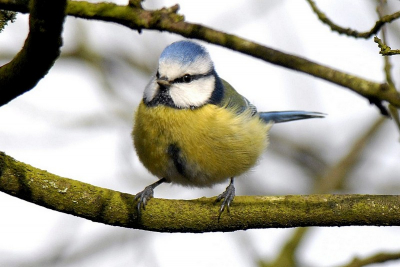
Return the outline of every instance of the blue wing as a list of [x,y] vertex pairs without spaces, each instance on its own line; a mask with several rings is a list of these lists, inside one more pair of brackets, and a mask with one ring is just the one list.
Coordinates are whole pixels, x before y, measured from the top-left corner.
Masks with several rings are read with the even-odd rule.
[[255,106],[250,103],[247,99],[238,93],[236,91],[229,83],[222,79],[221,79],[224,89],[224,96],[221,101],[220,105],[230,108],[234,108],[237,112],[239,114],[247,110],[250,110],[252,115],[259,114],[260,118],[267,123],[271,122],[278,123],[304,119],[317,118],[324,118],[325,114],[317,112],[299,111],[280,111],[262,112],[258,112]]
[[229,83],[222,79],[221,80],[223,85],[224,95],[222,100],[221,101],[220,106],[233,109],[235,110],[237,114],[241,114],[243,112],[247,110],[250,110],[251,114],[254,115],[258,112],[255,106],[250,103],[247,99],[238,93],[237,92]]
[[272,111],[270,112],[260,112],[258,113],[261,119],[265,121],[266,123],[271,122],[278,123],[291,121],[298,120],[314,118],[324,118],[325,114],[317,112],[299,111]]

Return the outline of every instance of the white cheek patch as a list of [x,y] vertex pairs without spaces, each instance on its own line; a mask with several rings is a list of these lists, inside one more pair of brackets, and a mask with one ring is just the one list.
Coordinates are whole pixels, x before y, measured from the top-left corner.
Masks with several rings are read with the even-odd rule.
[[[158,69],[158,72],[161,78],[166,79],[172,84],[169,88],[169,94],[176,107],[181,108],[188,108],[201,106],[208,102],[214,90],[215,84],[215,78],[213,75],[203,76],[196,79],[189,83],[177,82],[175,80],[182,77],[186,74],[195,75],[203,75],[210,74],[213,69],[213,64],[208,54],[193,57],[190,61],[177,60],[175,57],[169,58],[160,58]],[[157,82],[157,78],[154,75],[145,89],[144,94],[144,99],[148,102],[152,100],[156,96],[159,89]]]
[[215,77],[211,75],[210,76],[201,78],[193,81],[189,83],[177,83],[172,85],[170,89],[170,95],[174,103],[177,107],[182,108],[198,107],[204,105],[210,98],[214,90],[215,84]]
[[154,75],[152,78],[145,88],[143,98],[148,102],[152,100],[155,96],[157,92],[158,86],[158,84],[156,82],[156,78]]

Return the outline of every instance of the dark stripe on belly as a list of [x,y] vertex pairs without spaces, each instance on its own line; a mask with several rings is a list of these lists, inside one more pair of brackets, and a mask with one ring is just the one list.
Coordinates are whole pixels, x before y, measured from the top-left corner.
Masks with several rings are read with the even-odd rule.
[[174,163],[174,165],[179,174],[180,174],[185,177],[185,161],[181,156],[181,152],[179,147],[175,144],[170,144],[167,150],[168,155],[170,156]]

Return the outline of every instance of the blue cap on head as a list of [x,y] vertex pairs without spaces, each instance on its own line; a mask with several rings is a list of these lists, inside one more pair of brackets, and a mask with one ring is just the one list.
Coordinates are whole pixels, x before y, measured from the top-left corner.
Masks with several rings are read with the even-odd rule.
[[197,57],[209,57],[208,53],[204,47],[196,43],[189,41],[179,41],[173,43],[165,48],[160,56],[160,60],[171,60],[179,62],[185,65],[194,62]]

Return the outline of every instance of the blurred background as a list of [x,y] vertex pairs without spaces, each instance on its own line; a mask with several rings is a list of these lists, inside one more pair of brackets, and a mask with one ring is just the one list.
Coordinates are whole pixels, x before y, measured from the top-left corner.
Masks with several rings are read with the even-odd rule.
[[[0,150],[20,161],[61,176],[127,193],[135,194],[156,180],[140,163],[134,152],[130,135],[134,111],[141,99],[143,90],[157,66],[158,57],[166,45],[183,38],[177,35],[152,31],[136,32],[116,24],[85,20],[68,17],[64,27],[62,55],[46,77],[31,91],[0,108]],[[365,99],[346,89],[299,72],[291,71],[227,49],[199,42],[208,48],[218,73],[261,110],[310,110],[329,114],[324,120],[309,120],[276,125],[271,129],[270,146],[256,167],[235,182],[238,195],[270,195],[309,194],[315,192],[375,194],[400,194],[399,133],[392,120],[382,120],[378,110]],[[363,258],[382,252],[400,252],[400,227],[351,227],[249,230],[230,233],[183,234],[163,234],[108,226],[46,209],[0,192],[0,266],[220,266],[343,266],[358,257]],[[198,23],[246,38],[276,49],[303,57],[324,65],[377,82],[385,81],[384,60],[372,39],[356,39],[335,33],[319,21],[306,1],[282,0],[258,1],[211,1],[180,1],[180,11],[188,22]],[[376,0],[332,1],[317,1],[318,6],[328,17],[341,26],[366,31],[372,28],[378,18]],[[20,50],[28,32],[28,15],[18,14],[16,22],[7,27],[0,35],[0,65],[6,64]],[[154,191],[157,198],[186,199],[216,196],[225,190],[228,183],[209,189],[191,189],[165,183]],[[386,27],[388,45],[395,49],[400,48],[399,21],[394,21]],[[157,9],[177,3],[171,0],[159,1],[149,0],[142,3],[146,9]],[[383,11],[390,14],[400,10],[400,1],[389,0]],[[394,82],[399,87],[399,56],[392,56]],[[373,266],[399,266],[399,261],[393,261]],[[113,0],[119,5],[127,2]]]

